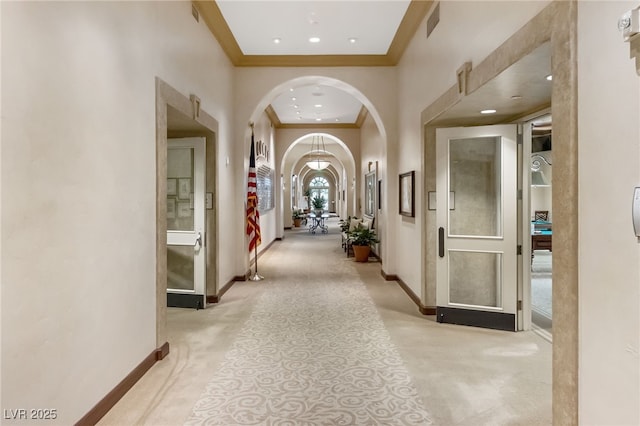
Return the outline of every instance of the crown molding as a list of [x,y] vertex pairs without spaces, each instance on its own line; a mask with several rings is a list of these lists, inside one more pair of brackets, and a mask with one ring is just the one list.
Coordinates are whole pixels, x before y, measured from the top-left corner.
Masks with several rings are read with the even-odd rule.
[[396,66],[423,19],[434,4],[433,0],[412,0],[401,22],[387,53],[383,55],[244,55],[215,1],[211,0],[193,0],[192,2],[198,10],[205,23],[218,42],[225,53],[234,66],[243,67],[327,67],[360,66],[370,67],[377,66]]

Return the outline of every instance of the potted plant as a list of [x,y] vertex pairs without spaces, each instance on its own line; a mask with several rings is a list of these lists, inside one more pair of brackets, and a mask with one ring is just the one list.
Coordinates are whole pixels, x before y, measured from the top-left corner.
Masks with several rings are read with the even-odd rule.
[[293,211],[292,216],[294,227],[299,227],[301,226],[301,222],[303,218],[303,215],[300,210],[297,209]]
[[312,200],[312,205],[313,207],[316,211],[316,215],[321,215],[323,211],[325,202],[325,200],[323,196],[314,196]]
[[367,262],[370,254],[371,246],[379,241],[374,230],[358,225],[355,230],[348,233],[356,262]]

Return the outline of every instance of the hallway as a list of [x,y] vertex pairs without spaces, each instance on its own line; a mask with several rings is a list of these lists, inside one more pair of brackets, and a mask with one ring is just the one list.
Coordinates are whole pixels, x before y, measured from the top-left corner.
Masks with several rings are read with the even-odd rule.
[[224,296],[221,303],[202,311],[169,309],[170,356],[153,367],[98,424],[105,425],[143,424],[156,425],[206,424],[279,424],[288,420],[295,424],[334,424],[536,425],[551,424],[551,345],[533,332],[512,333],[435,323],[434,317],[424,317],[396,283],[382,280],[379,263],[357,264],[341,250],[337,219],[330,220],[330,233],[312,235],[302,228],[286,232],[285,240],[274,243],[259,260],[259,271],[267,278],[261,282],[237,282]]

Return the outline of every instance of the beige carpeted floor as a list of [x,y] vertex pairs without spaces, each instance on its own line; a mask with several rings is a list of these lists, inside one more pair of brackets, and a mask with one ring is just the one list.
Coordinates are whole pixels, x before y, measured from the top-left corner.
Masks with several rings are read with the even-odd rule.
[[330,220],[330,234],[310,234],[303,229],[287,231],[284,241],[277,242],[259,258],[260,273],[266,277],[265,281],[236,283],[218,305],[202,310],[169,309],[170,356],[155,365],[100,423],[104,425],[261,424],[351,424],[520,425],[551,425],[551,345],[533,332],[513,333],[436,323],[433,317],[423,316],[396,283],[382,280],[379,262],[360,264],[345,256],[341,248],[336,218]]

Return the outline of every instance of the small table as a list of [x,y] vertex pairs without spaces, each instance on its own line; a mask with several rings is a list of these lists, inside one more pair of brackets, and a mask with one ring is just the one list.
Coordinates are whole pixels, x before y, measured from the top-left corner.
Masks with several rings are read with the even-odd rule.
[[324,213],[318,217],[315,213],[310,213],[308,217],[312,220],[309,226],[309,232],[315,234],[317,228],[321,228],[320,229],[322,233],[328,233],[328,228],[325,224],[325,220],[329,217],[329,213]]
[[532,250],[547,250],[552,251],[552,231],[542,231],[539,233],[534,233],[532,236]]

